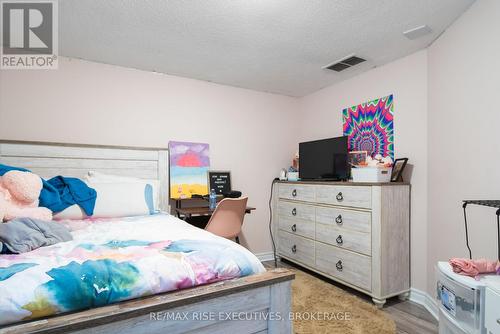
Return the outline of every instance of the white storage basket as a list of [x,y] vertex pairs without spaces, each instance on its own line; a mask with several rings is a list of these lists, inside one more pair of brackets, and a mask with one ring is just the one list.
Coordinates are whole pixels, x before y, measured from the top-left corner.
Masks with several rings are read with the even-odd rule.
[[392,172],[392,168],[364,167],[358,168],[352,168],[351,171],[353,182],[362,182],[379,183],[390,182]]

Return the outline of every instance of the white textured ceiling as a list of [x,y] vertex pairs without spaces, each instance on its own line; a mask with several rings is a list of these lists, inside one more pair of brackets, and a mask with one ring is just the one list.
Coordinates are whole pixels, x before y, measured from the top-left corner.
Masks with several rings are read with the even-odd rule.
[[[215,82],[240,87],[294,96],[302,96],[357,74],[370,68],[381,65],[426,47],[472,4],[475,0],[141,0],[61,0],[59,4],[60,55]],[[369,61],[340,73],[325,70],[321,67],[350,54],[355,54]],[[404,37],[402,32],[426,24],[433,30],[431,34],[412,41]]]

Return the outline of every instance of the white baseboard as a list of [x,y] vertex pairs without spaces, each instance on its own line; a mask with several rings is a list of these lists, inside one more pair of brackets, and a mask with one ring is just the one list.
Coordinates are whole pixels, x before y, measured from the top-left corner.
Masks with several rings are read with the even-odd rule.
[[266,261],[274,261],[274,256],[273,252],[266,252],[262,253],[256,253],[255,255],[261,262]]
[[437,301],[427,293],[423,291],[413,288],[412,289],[411,287],[409,300],[425,307],[437,321],[439,317],[438,306]]

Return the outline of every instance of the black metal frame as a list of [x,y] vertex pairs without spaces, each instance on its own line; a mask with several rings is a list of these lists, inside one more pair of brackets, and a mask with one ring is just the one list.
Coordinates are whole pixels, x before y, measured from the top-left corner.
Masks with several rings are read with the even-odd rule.
[[462,205],[464,213],[466,243],[469,253],[470,260],[472,257],[472,252],[469,244],[468,229],[467,217],[466,210],[467,205],[471,204],[496,208],[497,224],[497,236],[498,258],[500,262],[500,200],[464,200]]

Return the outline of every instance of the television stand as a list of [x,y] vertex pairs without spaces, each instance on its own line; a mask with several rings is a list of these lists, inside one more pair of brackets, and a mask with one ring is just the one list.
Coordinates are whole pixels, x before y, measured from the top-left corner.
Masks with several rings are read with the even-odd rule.
[[278,256],[371,296],[376,306],[382,307],[388,297],[397,296],[405,299],[410,289],[410,256],[409,252],[410,228],[410,184],[400,182],[380,183],[328,182],[322,181],[314,181],[278,182],[274,190],[272,226]]

